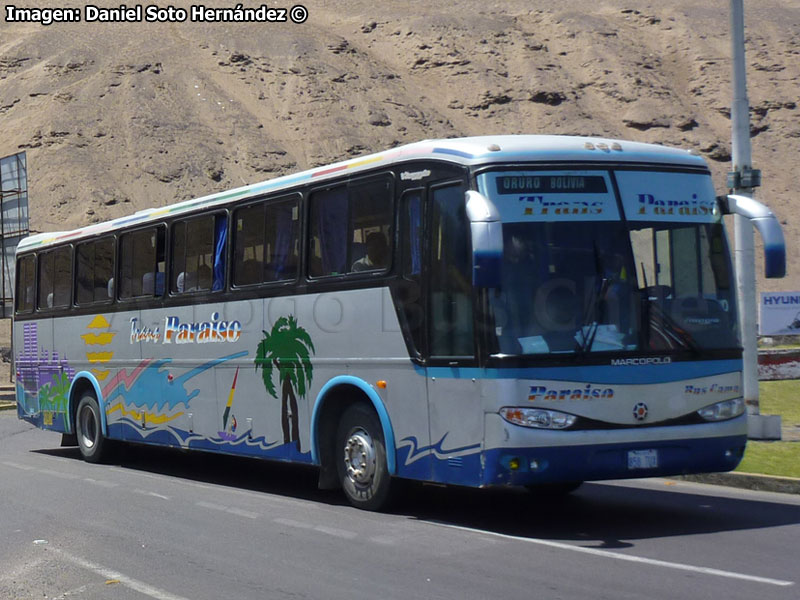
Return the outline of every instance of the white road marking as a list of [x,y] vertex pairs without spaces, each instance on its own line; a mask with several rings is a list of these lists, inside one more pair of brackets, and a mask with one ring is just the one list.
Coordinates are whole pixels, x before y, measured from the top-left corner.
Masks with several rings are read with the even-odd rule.
[[794,581],[781,580],[692,565],[665,561],[618,553],[594,548],[590,548],[536,538],[530,538],[505,534],[472,528],[441,523],[434,523],[439,526],[452,529],[487,535],[503,539],[528,543],[618,560],[686,571],[759,583],[785,587],[795,585]]
[[316,531],[330,535],[336,537],[347,539],[353,539],[357,537],[357,534],[351,531],[345,530],[324,526],[315,526],[313,529]]
[[302,529],[315,531],[336,537],[347,539],[353,539],[357,537],[357,534],[351,531],[320,525],[315,525],[305,522],[282,518],[274,518],[273,522],[291,527]]
[[7,461],[4,461],[3,464],[14,468],[27,471],[32,469],[33,471],[34,467],[29,466]]
[[239,516],[245,517],[246,518],[255,519],[259,517],[259,513],[231,507],[226,509],[226,512]]
[[111,488],[118,487],[120,484],[103,480],[97,480],[90,478],[83,478],[83,481],[87,482],[93,485],[106,488]]
[[369,538],[370,541],[378,544],[385,545],[394,545],[396,541],[394,537],[390,536],[376,536]]
[[101,576],[107,580],[117,580],[122,584],[134,590],[157,600],[190,600],[184,597],[176,595],[143,582],[130,577],[122,573],[56,548],[49,549],[55,552],[65,559],[80,567],[93,572]]
[[200,507],[211,509],[252,519],[258,518],[261,514],[223,505],[216,504],[208,502],[199,501],[194,504]]
[[273,522],[291,527],[299,528],[304,529],[312,529],[313,527],[311,524],[291,519],[281,518],[274,518]]
[[138,488],[133,490],[133,492],[142,495],[159,498],[165,500],[169,501],[170,497],[150,491],[139,489]]
[[79,479],[80,476],[68,473],[64,473],[57,471],[49,469],[45,469],[37,468],[36,472],[46,475],[62,479],[71,480]]

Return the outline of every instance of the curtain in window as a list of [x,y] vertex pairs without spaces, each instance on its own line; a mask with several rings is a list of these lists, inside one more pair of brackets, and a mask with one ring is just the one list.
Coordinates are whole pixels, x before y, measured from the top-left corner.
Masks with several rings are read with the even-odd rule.
[[225,274],[224,270],[225,264],[225,252],[227,236],[227,218],[224,216],[217,216],[215,224],[215,241],[216,239],[214,262],[212,291],[217,291],[223,289]]
[[322,275],[347,273],[346,256],[347,244],[348,194],[346,188],[340,187],[317,195],[317,201],[315,205],[317,221],[316,225],[321,247]]

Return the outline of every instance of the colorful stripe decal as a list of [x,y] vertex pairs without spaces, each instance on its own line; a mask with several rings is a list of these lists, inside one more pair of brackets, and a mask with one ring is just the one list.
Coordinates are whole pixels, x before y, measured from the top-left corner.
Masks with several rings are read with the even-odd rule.
[[234,397],[238,375],[239,367],[237,367],[234,376],[233,381],[223,416],[223,430],[227,427],[228,420],[230,413]]
[[418,375],[443,379],[513,379],[590,382],[594,384],[652,384],[672,382],[742,371],[743,363],[741,359],[681,362],[624,366],[596,365],[510,368],[436,367],[425,368],[414,365]]
[[475,155],[465,152],[452,149],[442,148],[433,148],[432,152],[437,153],[456,156],[469,159],[475,158]]
[[279,177],[270,181],[254,184],[233,192],[226,192],[203,198],[184,202],[171,206],[146,210],[133,215],[83,228],[31,243],[21,242],[21,248],[32,248],[71,238],[90,234],[95,235],[105,233],[123,226],[145,221],[167,215],[186,211],[237,198],[257,195],[278,188],[286,188],[314,179],[408,156],[417,156],[423,159],[425,154],[445,154],[470,159],[476,156],[466,152],[446,148],[426,147],[405,147],[391,150],[364,158],[357,158],[342,164],[323,167],[317,170]]

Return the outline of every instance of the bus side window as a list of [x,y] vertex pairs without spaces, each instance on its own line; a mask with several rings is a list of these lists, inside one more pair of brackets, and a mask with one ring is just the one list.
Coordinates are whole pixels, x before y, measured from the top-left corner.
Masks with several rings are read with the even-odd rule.
[[423,238],[422,225],[423,221],[422,204],[423,190],[407,191],[401,199],[400,216],[400,229],[402,272],[402,278],[397,281],[396,288],[397,298],[402,309],[402,317],[413,341],[413,353],[418,356],[424,354],[425,314],[422,287],[422,266]]
[[434,189],[432,197],[432,217],[430,259],[430,346],[432,356],[474,356],[474,347],[470,253],[468,235],[470,230],[466,215],[463,185],[457,184]]
[[371,272],[383,273],[391,267],[393,197],[392,180],[384,174],[370,179],[358,180],[330,189],[317,191],[311,194],[309,268],[309,276],[316,277]]
[[76,304],[83,305],[98,302],[107,302],[112,297],[114,264],[114,241],[112,237],[89,242],[78,245],[76,249]]
[[44,309],[70,306],[72,272],[71,247],[63,247],[50,251],[41,253],[39,264],[39,294],[38,309]]
[[384,176],[376,179],[356,182],[349,187],[350,214],[348,259],[349,272],[371,272],[388,270],[391,265],[392,234],[391,227],[393,213],[391,180]]
[[312,246],[309,255],[309,274],[313,277],[344,274],[347,270],[347,238],[348,198],[346,186],[340,186],[334,189],[317,192],[311,195],[311,210],[310,235]]
[[164,287],[165,256],[164,227],[158,227],[128,233],[121,236],[120,253],[120,278],[119,293],[121,299],[162,295]]
[[269,201],[237,210],[234,214],[234,285],[239,286],[261,283],[295,280],[299,258],[299,209],[297,197],[286,200]]
[[224,286],[224,268],[227,231],[227,220],[224,214],[206,215],[176,222],[173,226],[172,235],[172,259],[171,292],[178,293],[221,290]]
[[35,257],[31,254],[20,258],[18,262],[18,271],[16,285],[16,311],[19,313],[27,313],[32,312],[34,307],[35,261]]

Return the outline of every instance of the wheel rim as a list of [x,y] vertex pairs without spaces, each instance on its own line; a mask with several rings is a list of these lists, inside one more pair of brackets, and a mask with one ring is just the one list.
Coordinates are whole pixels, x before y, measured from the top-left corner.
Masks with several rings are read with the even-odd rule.
[[94,413],[89,405],[84,405],[81,410],[78,421],[80,442],[85,448],[90,449],[95,445],[97,432],[97,425]]
[[373,440],[367,431],[361,428],[357,428],[352,431],[348,437],[344,449],[344,461],[347,477],[356,484],[365,485],[370,483],[374,477],[376,470],[376,452]]

